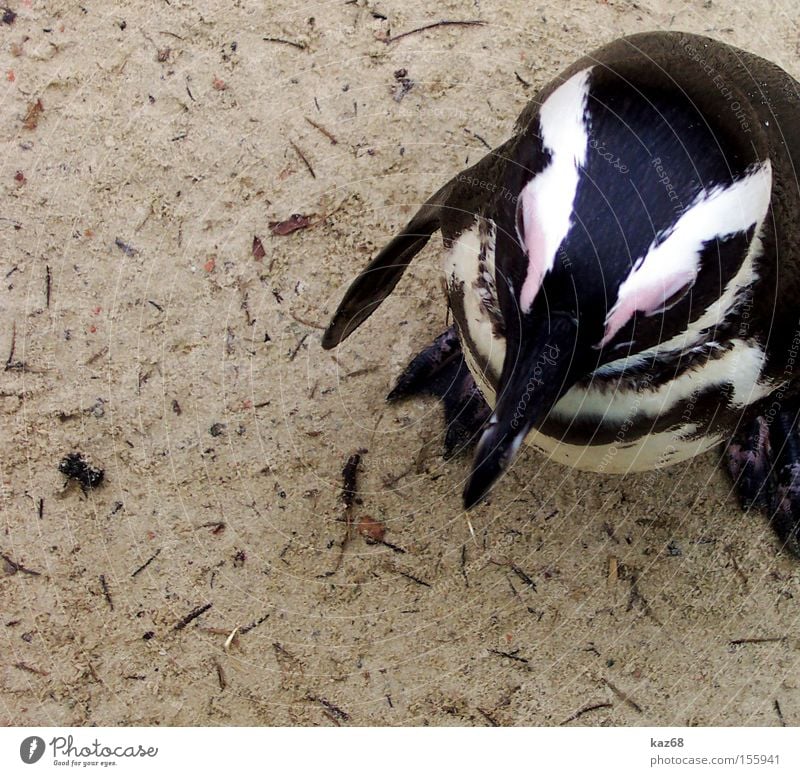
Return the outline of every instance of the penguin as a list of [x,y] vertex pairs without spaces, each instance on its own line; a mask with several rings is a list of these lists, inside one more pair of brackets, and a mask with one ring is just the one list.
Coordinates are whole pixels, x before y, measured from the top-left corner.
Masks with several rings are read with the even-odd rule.
[[783,546],[800,556],[800,189],[800,84],[775,64],[711,38],[678,32],[650,32],[617,39],[575,62],[539,92],[520,114],[510,138],[436,191],[349,287],[321,339],[326,350],[337,346],[367,320],[398,283],[409,263],[438,229],[443,238],[446,297],[454,324],[410,362],[387,399],[395,401],[417,394],[431,394],[443,400],[447,425],[445,456],[475,447],[462,501],[468,510],[483,500],[514,459],[523,441],[555,461],[583,470],[618,473],[658,469],[720,448],[744,508],[764,508]]

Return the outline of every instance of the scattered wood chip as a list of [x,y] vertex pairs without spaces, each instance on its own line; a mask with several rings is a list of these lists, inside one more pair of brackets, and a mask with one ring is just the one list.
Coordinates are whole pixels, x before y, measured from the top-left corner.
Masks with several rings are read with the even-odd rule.
[[23,123],[23,127],[28,130],[32,131],[37,128],[40,117],[44,110],[44,107],[41,99],[37,99],[35,103],[29,103]]
[[608,583],[611,587],[616,584],[618,580],[619,574],[618,559],[612,556],[610,556],[608,560]]
[[291,234],[296,231],[310,227],[310,217],[305,215],[294,213],[287,219],[283,221],[273,221],[269,222],[269,227],[272,234],[278,236],[286,236]]
[[255,260],[260,261],[264,259],[266,254],[263,244],[261,240],[258,236],[254,236],[252,243],[252,255]]
[[230,649],[231,645],[236,642],[239,630],[237,625],[230,633],[226,639],[224,643],[224,648],[226,651]]
[[381,542],[384,540],[386,529],[385,525],[369,516],[365,515],[360,520],[358,526],[358,532],[367,539],[376,542]]

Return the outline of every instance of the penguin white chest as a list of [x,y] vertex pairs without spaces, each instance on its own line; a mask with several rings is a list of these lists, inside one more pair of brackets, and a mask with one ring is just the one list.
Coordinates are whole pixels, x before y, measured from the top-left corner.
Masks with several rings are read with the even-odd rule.
[[[760,382],[765,353],[755,344],[735,339],[724,354],[707,360],[662,382],[642,381],[635,387],[623,378],[628,363],[624,360],[607,364],[592,376],[592,380],[575,386],[560,399],[549,415],[549,435],[533,429],[525,442],[557,462],[584,470],[614,473],[651,470],[692,458],[719,444],[725,437],[719,433],[707,433],[694,422],[694,397],[704,389],[728,386],[732,391],[731,405],[742,408],[769,394],[776,387]],[[461,336],[464,356],[477,385],[491,407],[495,405],[495,385],[502,371],[506,348],[497,300],[495,274],[495,224],[485,219],[463,233],[446,253],[444,265],[448,293]],[[590,439],[583,443],[572,443],[565,440],[575,422],[605,429],[606,440],[612,430],[612,441],[600,443]],[[669,429],[656,432],[651,429],[658,418],[677,410],[680,419]]]

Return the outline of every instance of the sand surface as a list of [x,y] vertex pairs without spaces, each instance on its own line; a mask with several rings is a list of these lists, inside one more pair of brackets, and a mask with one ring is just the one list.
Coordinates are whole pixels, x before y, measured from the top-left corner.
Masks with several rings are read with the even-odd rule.
[[[473,540],[459,503],[468,461],[443,461],[441,409],[423,400],[387,407],[383,398],[406,361],[445,326],[437,244],[428,247],[378,314],[335,354],[322,351],[318,335],[347,283],[437,185],[505,139],[517,114],[538,88],[579,55],[623,33],[659,28],[703,32],[760,53],[800,77],[800,38],[795,0],[506,2],[461,0],[392,2],[129,2],[115,12],[109,4],[9,0],[17,19],[0,25],[1,352],[2,356],[2,513],[0,583],[0,725],[298,725],[797,725],[800,721],[799,562],[783,554],[761,516],[742,514],[714,454],[655,475],[612,477],[573,472],[525,451],[490,504],[472,513]],[[370,544],[355,531],[346,545],[341,471],[349,455],[364,448],[352,521],[383,523],[386,544]],[[85,495],[75,483],[65,489],[58,461],[75,450],[106,471],[104,485]],[[444,26],[387,43],[384,39],[440,19],[487,21],[486,26]],[[267,223],[306,214],[311,225],[288,236],[272,236]]]

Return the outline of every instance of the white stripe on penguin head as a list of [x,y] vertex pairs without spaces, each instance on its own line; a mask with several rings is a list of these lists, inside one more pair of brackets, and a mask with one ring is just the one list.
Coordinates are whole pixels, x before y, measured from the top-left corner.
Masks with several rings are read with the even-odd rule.
[[523,187],[518,206],[521,210],[523,233],[520,237],[528,257],[527,273],[520,294],[520,306],[524,313],[529,312],[544,277],[554,267],[557,251],[571,228],[573,207],[579,181],[579,170],[585,164],[589,138],[589,130],[587,109],[591,68],[587,68],[574,75],[554,91],[543,103],[539,113],[542,146],[551,154],[550,164]]
[[[771,163],[767,160],[727,187],[720,186],[701,192],[690,206],[667,232],[666,238],[661,235],[654,240],[646,254],[635,262],[629,275],[619,287],[616,302],[607,315],[604,335],[597,347],[603,347],[637,312],[652,315],[668,309],[670,298],[683,289],[689,289],[699,274],[703,247],[716,239],[720,240],[760,225],[766,216],[771,197],[772,179]],[[758,239],[758,229],[753,239]]]

